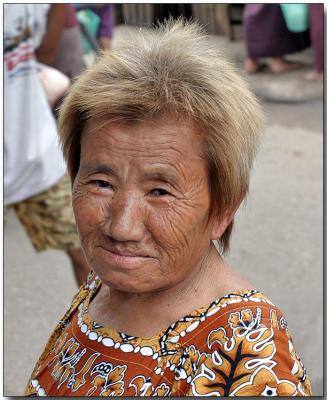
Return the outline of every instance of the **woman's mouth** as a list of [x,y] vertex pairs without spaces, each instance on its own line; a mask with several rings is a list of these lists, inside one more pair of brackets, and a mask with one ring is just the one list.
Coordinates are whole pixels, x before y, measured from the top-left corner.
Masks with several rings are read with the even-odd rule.
[[105,247],[100,245],[101,246],[97,246],[100,250],[105,261],[114,266],[126,268],[130,267],[131,268],[136,267],[140,265],[149,260],[154,260],[154,258],[149,256],[144,253],[128,251],[129,250],[114,249],[109,247]]

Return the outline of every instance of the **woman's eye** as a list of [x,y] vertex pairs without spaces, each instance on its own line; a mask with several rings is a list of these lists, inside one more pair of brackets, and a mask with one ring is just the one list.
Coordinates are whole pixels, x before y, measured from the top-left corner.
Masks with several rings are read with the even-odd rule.
[[90,182],[100,188],[111,188],[111,184],[109,182],[102,180],[94,180]]
[[157,197],[170,195],[171,194],[167,191],[163,189],[157,188],[151,191],[151,194]]

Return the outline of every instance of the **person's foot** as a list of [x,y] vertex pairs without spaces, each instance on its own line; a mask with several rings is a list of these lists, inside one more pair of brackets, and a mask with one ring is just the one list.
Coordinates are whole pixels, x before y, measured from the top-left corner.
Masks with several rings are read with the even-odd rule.
[[283,58],[271,58],[269,63],[269,67],[272,73],[276,73],[275,74],[287,72],[299,69],[303,66],[301,63],[299,63],[288,61]]
[[252,74],[260,72],[265,68],[265,65],[260,63],[255,59],[250,58],[246,58],[244,62],[244,67],[245,71],[249,74]]
[[324,76],[323,72],[319,72],[315,70],[311,71],[305,75],[305,79],[308,81],[323,81]]

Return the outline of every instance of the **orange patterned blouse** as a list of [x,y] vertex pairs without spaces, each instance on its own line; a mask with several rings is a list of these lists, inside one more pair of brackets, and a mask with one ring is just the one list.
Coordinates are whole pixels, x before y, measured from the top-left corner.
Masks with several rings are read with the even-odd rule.
[[311,386],[302,363],[295,352],[286,321],[280,311],[262,293],[252,290],[245,290],[232,293],[212,302],[209,306],[203,307],[184,317],[156,336],[146,339],[130,336],[100,325],[93,321],[88,313],[88,305],[102,283],[92,272],[73,300],[71,306],[53,332],[42,355],[36,365],[25,391],[25,395],[36,396],[199,396],[262,396],[294,396],[311,395]]

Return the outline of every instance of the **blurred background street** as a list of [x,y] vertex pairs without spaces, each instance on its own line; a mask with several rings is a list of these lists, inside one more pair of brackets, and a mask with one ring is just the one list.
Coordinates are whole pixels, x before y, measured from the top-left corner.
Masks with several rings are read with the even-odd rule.
[[[266,117],[265,137],[254,168],[249,197],[237,214],[230,252],[226,260],[231,266],[242,273],[284,311],[295,340],[295,344],[313,384],[313,395],[322,395],[323,391],[323,160],[323,86],[321,81],[306,81],[303,77],[313,66],[312,47],[294,54],[289,59],[303,64],[303,68],[282,74],[273,74],[267,71],[256,74],[247,75],[242,68],[246,52],[240,23],[228,25],[220,12],[213,18],[209,11],[197,8],[194,12],[200,20],[207,18],[209,30],[217,46],[235,65],[261,100]],[[70,303],[71,298],[77,289],[69,259],[63,251],[51,250],[37,254],[12,209],[8,214],[4,238],[4,396],[21,396],[26,383],[51,331]],[[113,30],[112,48],[119,45],[119,41],[127,35],[134,32],[141,19],[151,19],[151,10],[138,16],[135,10],[125,9],[124,16],[115,15],[117,23]],[[86,55],[87,63],[92,62],[93,55]],[[122,17],[128,26],[118,22]],[[217,26],[217,21],[221,21],[220,32]],[[115,12],[124,13],[122,9]]]

